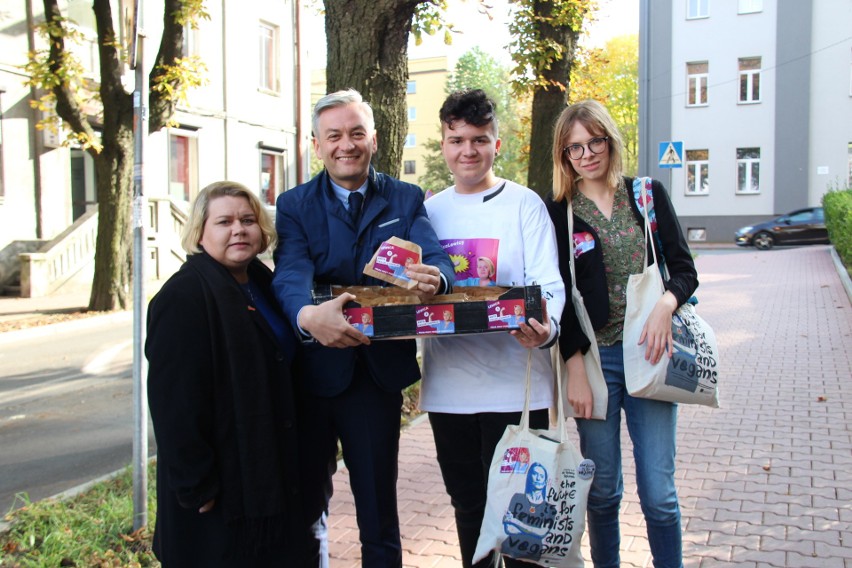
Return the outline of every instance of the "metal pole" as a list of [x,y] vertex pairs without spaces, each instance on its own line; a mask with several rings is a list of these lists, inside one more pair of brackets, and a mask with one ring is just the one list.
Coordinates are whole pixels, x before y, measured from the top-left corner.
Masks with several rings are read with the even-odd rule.
[[133,466],[133,502],[134,506],[133,531],[147,526],[147,477],[148,436],[147,392],[146,383],[147,367],[143,351],[145,337],[144,322],[145,306],[144,281],[144,215],[148,208],[143,192],[143,155],[144,141],[148,128],[146,100],[148,95],[148,83],[143,62],[144,50],[144,35],[138,32],[141,1],[137,1],[134,33],[136,53],[133,61],[135,70],[134,111],[134,150],[133,249],[133,403],[134,413]]

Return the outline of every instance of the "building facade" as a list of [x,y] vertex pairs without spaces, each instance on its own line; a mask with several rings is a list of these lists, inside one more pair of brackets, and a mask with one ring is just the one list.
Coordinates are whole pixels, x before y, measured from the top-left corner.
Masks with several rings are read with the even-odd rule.
[[[177,208],[185,210],[198,191],[209,183],[225,179],[237,181],[254,190],[272,210],[277,194],[304,179],[307,164],[299,131],[304,114],[301,110],[297,0],[258,0],[251,2],[221,0],[204,4],[210,18],[201,20],[197,29],[187,29],[184,45],[186,55],[198,55],[205,65],[204,84],[189,93],[188,103],[178,107],[173,126],[146,137],[144,155],[144,195],[151,199],[170,199]],[[33,26],[44,21],[41,2],[0,0],[0,215],[0,287],[13,277],[14,262],[4,262],[19,252],[33,250],[60,235],[97,203],[92,156],[78,147],[63,144],[61,135],[37,129],[43,113],[30,108],[29,101],[42,95],[24,84],[27,78],[23,68],[29,51],[45,47]],[[97,40],[91,0],[69,0],[59,3],[64,15],[74,21],[84,40],[75,50],[91,80],[98,81]],[[162,30],[163,2],[147,0],[139,20],[144,37],[143,63],[148,72],[155,59]],[[130,46],[134,0],[113,0],[114,23],[123,45]],[[125,75],[128,92],[134,88],[134,72],[128,66]],[[93,112],[90,121],[97,130],[100,121]]]
[[[820,205],[821,197],[831,188],[852,185],[852,1],[842,0],[640,0],[640,172],[661,179],[667,186],[687,237],[692,241],[731,242],[737,228],[803,207]],[[683,142],[679,168],[659,167],[668,142]]]
[[[441,141],[441,128],[439,118],[439,110],[446,96],[446,86],[448,78],[448,58],[444,56],[415,59],[409,60],[409,75],[407,87],[408,132],[403,151],[403,165],[400,178],[408,182],[418,184],[419,177],[425,173],[425,156],[428,152],[427,144],[430,140]],[[441,190],[445,188],[427,188],[423,189]]]

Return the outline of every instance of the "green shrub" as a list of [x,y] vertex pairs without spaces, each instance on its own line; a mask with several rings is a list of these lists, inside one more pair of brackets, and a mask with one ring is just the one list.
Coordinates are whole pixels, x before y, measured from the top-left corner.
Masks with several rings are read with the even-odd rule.
[[840,189],[835,187],[823,196],[822,203],[824,208],[829,238],[848,271],[852,268],[852,189],[848,188]]
[[136,532],[132,531],[133,506],[132,499],[132,472],[129,468],[113,479],[95,484],[91,489],[69,500],[61,501],[48,499],[34,503],[26,502],[25,506],[5,516],[11,524],[10,532],[0,537],[0,566],[13,568],[74,566],[79,567],[129,567],[138,568],[160,566],[151,550],[151,535],[156,514],[155,465],[151,463],[148,470],[149,524]]

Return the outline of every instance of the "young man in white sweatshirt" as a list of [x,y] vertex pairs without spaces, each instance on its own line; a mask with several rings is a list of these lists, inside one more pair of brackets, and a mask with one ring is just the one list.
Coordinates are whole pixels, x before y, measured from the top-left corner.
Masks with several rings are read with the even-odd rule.
[[[454,184],[425,201],[428,215],[442,245],[454,261],[457,283],[476,277],[477,257],[486,256],[494,263],[496,286],[540,285],[545,302],[543,322],[530,318],[511,331],[423,340],[423,379],[421,389],[421,410],[428,411],[445,486],[454,506],[463,566],[492,567],[491,558],[472,564],[486,503],[487,473],[496,445],[508,424],[518,424],[524,403],[527,349],[533,349],[530,427],[548,428],[548,411],[553,400],[552,374],[548,347],[555,342],[566,294],[559,270],[554,230],[544,203],[535,192],[512,181],[496,177],[492,166],[501,146],[494,104],[481,89],[455,92],[446,99],[440,111],[443,155],[454,177]],[[505,557],[506,567],[529,565]]]

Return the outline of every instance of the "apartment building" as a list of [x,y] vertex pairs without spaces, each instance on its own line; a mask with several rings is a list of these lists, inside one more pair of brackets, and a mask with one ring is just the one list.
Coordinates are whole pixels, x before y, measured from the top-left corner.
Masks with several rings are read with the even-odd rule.
[[441,140],[441,129],[438,114],[446,95],[445,90],[449,72],[447,56],[410,59],[407,89],[408,133],[406,137],[403,152],[403,164],[400,179],[417,185],[419,176],[425,173],[425,163],[424,158],[427,153],[426,143],[430,140]]
[[[736,228],[802,207],[818,205],[829,187],[852,185],[852,1],[840,0],[640,0],[640,171],[660,179],[667,185],[684,230],[691,241],[731,242]],[[667,142],[682,142],[679,168],[659,168]]]
[[[235,180],[258,192],[263,202],[272,207],[277,194],[304,179],[307,161],[302,157],[304,140],[299,134],[304,112],[300,112],[298,27],[298,0],[256,0],[252,2],[221,1],[204,3],[210,19],[200,20],[198,29],[186,30],[185,54],[200,56],[206,66],[205,84],[190,92],[188,104],[179,108],[174,118],[176,125],[146,137],[144,157],[144,194],[150,200],[169,200],[178,211],[184,209],[202,187],[216,180]],[[37,250],[66,231],[96,203],[95,176],[92,157],[80,148],[62,144],[62,137],[36,128],[43,114],[30,108],[29,100],[41,95],[23,84],[27,78],[23,70],[29,50],[43,48],[43,41],[32,28],[44,19],[41,2],[4,2],[5,9],[0,10],[0,288],[16,277],[17,253]],[[68,0],[59,2],[64,14],[75,22],[85,41],[74,49],[91,80],[98,81],[98,63],[94,16],[90,0]],[[156,57],[162,28],[163,2],[147,0],[140,21],[144,36],[144,62],[149,69]],[[114,23],[123,44],[128,45],[134,0],[113,0]],[[133,71],[128,68],[125,77],[128,91],[134,88]],[[162,267],[152,266],[146,273],[165,278]],[[93,110],[89,120],[97,130],[100,120]]]

